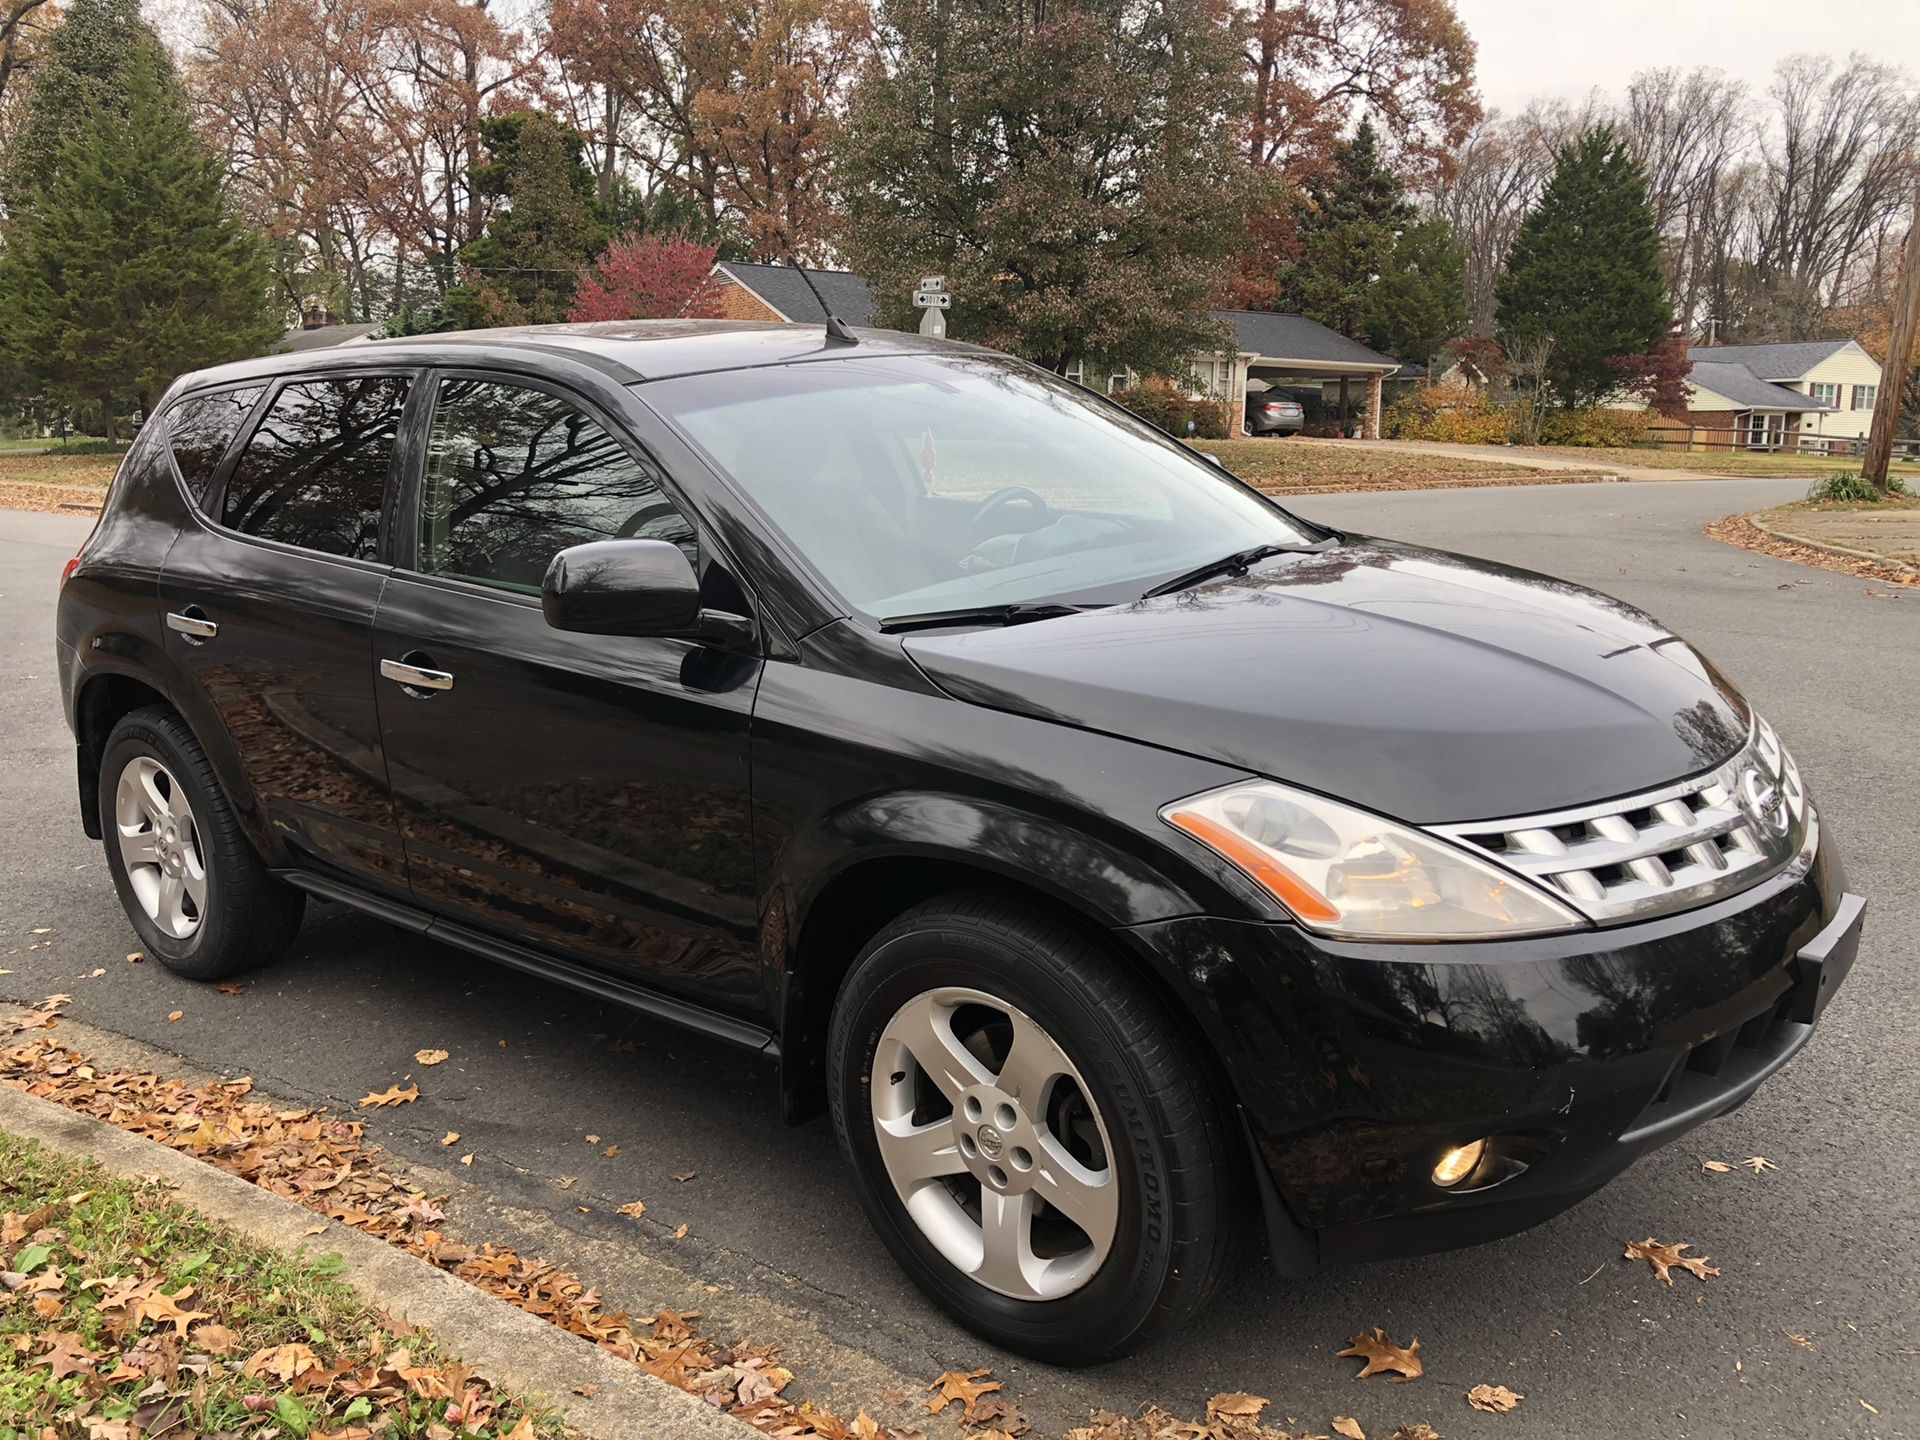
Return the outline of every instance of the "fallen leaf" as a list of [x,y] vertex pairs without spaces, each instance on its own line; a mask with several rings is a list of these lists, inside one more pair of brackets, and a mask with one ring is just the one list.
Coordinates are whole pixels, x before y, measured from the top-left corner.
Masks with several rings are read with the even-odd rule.
[[459,1158],[459,1163],[463,1166],[470,1167],[473,1163],[475,1157],[471,1152]]
[[590,1144],[598,1144],[601,1138],[598,1134],[587,1134],[585,1137],[586,1142]]
[[183,1017],[185,1013],[181,1010],[175,1010],[168,1013],[166,1018],[169,1023],[179,1022]]
[[311,1347],[303,1343],[290,1343],[258,1349],[243,1365],[242,1374],[250,1379],[270,1374],[284,1383],[292,1384],[308,1371],[322,1368],[320,1360]]
[[460,1132],[454,1131],[447,1131],[439,1143],[443,1146],[451,1146],[458,1142],[460,1138]]
[[143,952],[132,952],[127,955],[126,959],[128,963],[141,963],[145,958]]
[[238,983],[229,982],[219,984],[215,987],[220,993],[230,996],[237,996],[243,993],[245,986]]
[[1759,1174],[1778,1169],[1778,1164],[1763,1156],[1753,1155],[1741,1162],[1743,1166]]
[[1491,1413],[1506,1413],[1512,1411],[1525,1397],[1503,1386],[1491,1386],[1480,1383],[1467,1392],[1466,1398],[1474,1409]]
[[97,967],[90,972],[90,978],[99,978],[104,976],[108,973],[104,967]]
[[1717,1160],[1702,1160],[1702,1170],[1709,1173],[1720,1174],[1731,1173],[1735,1167],[1725,1162]]
[[141,1299],[136,1316],[139,1323],[160,1321],[173,1323],[176,1336],[185,1336],[193,1321],[212,1319],[211,1313],[183,1308],[183,1304],[194,1292],[194,1287],[188,1284],[170,1296],[158,1292]]
[[325,1233],[326,1228],[325,1225],[315,1225],[317,1226],[307,1227],[301,1233],[306,1236],[316,1236]]
[[1863,1398],[1859,1400],[1860,1405],[1870,1413],[1877,1415],[1881,1412]]
[[635,1201],[617,1207],[617,1213],[630,1216],[637,1219],[644,1215],[646,1208],[643,1201]]
[[1709,1257],[1683,1257],[1682,1252],[1690,1248],[1688,1244],[1667,1245],[1650,1238],[1629,1243],[1623,1257],[1631,1260],[1645,1260],[1652,1266],[1657,1277],[1671,1287],[1673,1283],[1669,1267],[1679,1266],[1703,1281],[1710,1276],[1717,1276],[1722,1272],[1708,1263]]
[[1371,1337],[1363,1333],[1351,1338],[1347,1349],[1337,1352],[1340,1358],[1362,1358],[1366,1363],[1354,1378],[1365,1378],[1380,1373],[1397,1372],[1395,1383],[1403,1383],[1420,1377],[1424,1372],[1423,1362],[1419,1359],[1420,1341],[1415,1337],[1405,1349],[1390,1344],[1383,1329],[1376,1327]]
[[370,1093],[357,1103],[363,1107],[389,1107],[413,1102],[419,1098],[418,1086],[409,1086],[404,1089],[397,1085],[393,1085],[386,1092]]
[[692,1171],[675,1174],[671,1177],[676,1183],[686,1183],[695,1179],[698,1172]]
[[1428,1425],[1423,1422],[1415,1422],[1398,1428],[1387,1440],[1442,1440],[1441,1436]]
[[578,1183],[578,1176],[562,1176],[552,1182],[555,1186],[563,1191],[571,1191]]
[[684,1223],[676,1227],[672,1234],[672,1238],[678,1240],[686,1238],[689,1232],[689,1225]]
[[1224,1416],[1238,1418],[1256,1419],[1271,1402],[1265,1398],[1239,1392],[1216,1394],[1208,1401],[1207,1410],[1209,1417]]
[[444,1062],[449,1058],[449,1052],[443,1049],[422,1049],[415,1052],[414,1058],[417,1063],[423,1066],[434,1066]]
[[192,1329],[190,1336],[191,1342],[210,1355],[221,1356],[231,1351],[239,1342],[238,1334],[225,1325],[213,1321]]
[[73,1374],[95,1374],[95,1357],[88,1352],[80,1335],[74,1332],[53,1332],[47,1337],[50,1342],[48,1349],[34,1363],[49,1365],[52,1370],[52,1379],[56,1381]]
[[1809,1335],[1782,1330],[1783,1334],[1791,1341],[1802,1348],[1811,1351],[1817,1352],[1818,1346]]
[[616,1144],[605,1146],[601,1153],[604,1158],[616,1158],[620,1153],[620,1146]]
[[1360,1424],[1355,1418],[1348,1416],[1335,1416],[1332,1420],[1332,1429],[1347,1440],[1366,1440],[1365,1432]]
[[1002,1389],[1001,1382],[981,1379],[991,1374],[990,1369],[984,1368],[966,1372],[945,1372],[926,1388],[940,1392],[927,1406],[927,1414],[940,1414],[952,1403],[958,1401],[963,1405],[963,1420],[972,1419],[980,1396]]

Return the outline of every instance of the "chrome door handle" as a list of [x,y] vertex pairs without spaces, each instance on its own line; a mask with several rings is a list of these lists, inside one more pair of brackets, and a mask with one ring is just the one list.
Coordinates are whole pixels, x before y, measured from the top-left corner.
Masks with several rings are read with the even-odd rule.
[[454,676],[449,672],[419,667],[402,661],[382,658],[379,663],[379,671],[382,676],[410,689],[433,691],[446,691],[454,687]]
[[199,612],[198,607],[190,607],[185,611],[168,613],[166,617],[167,627],[195,640],[214,638],[218,632],[218,624]]

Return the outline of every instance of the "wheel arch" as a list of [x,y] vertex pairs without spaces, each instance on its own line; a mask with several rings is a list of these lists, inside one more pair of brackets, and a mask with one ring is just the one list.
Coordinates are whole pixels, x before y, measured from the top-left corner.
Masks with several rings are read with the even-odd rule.
[[[1073,884],[1078,866],[1044,871],[1018,865],[1004,855],[921,844],[900,844],[851,857],[823,877],[794,912],[775,948],[784,952],[777,1010],[783,1111],[791,1124],[823,1112],[826,1101],[825,1057],[832,1012],[842,984],[864,946],[888,924],[915,906],[940,895],[985,891],[1015,896],[1068,925],[1115,957],[1161,1004],[1171,1022],[1187,1028],[1210,1056],[1204,1029],[1182,995],[1178,977],[1126,927],[1135,920],[1103,905]],[[1223,1067],[1215,1067],[1224,1100],[1234,1094]]]
[[148,680],[121,671],[100,671],[88,676],[75,696],[74,715],[77,774],[83,828],[89,838],[97,840],[102,836],[99,808],[99,773],[108,738],[117,724],[127,715],[152,705],[163,705],[178,715],[178,709],[163,692]]

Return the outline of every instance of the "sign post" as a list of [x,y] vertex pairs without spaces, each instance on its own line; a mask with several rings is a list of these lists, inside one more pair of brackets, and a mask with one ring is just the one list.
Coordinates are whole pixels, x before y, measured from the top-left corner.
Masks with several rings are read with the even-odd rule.
[[913,298],[913,303],[924,312],[919,328],[920,335],[943,339],[946,332],[946,310],[951,306],[951,297],[946,288],[945,276],[930,276],[920,279]]

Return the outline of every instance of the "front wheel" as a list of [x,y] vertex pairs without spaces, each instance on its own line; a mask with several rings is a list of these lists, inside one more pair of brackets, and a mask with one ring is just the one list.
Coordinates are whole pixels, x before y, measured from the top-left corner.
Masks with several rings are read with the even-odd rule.
[[1007,1348],[1061,1365],[1116,1358],[1179,1323],[1204,1304],[1224,1277],[1235,1238],[1238,1163],[1224,1109],[1202,1058],[1159,1000],[1126,973],[1120,959],[1049,913],[1009,897],[977,894],[930,902],[901,917],[867,945],[842,989],[830,1037],[835,1131],[852,1162],[863,1207],[899,1263],[932,1299],[969,1329]]

